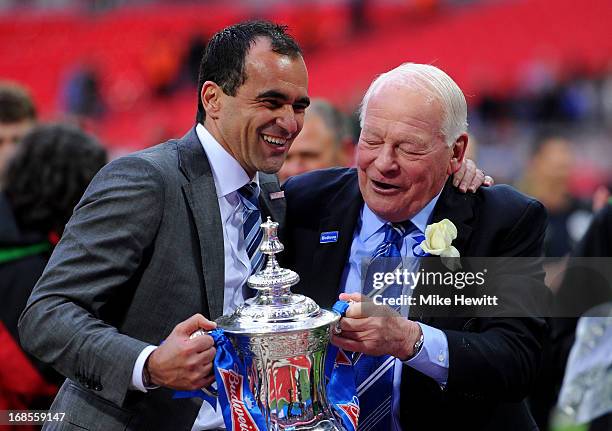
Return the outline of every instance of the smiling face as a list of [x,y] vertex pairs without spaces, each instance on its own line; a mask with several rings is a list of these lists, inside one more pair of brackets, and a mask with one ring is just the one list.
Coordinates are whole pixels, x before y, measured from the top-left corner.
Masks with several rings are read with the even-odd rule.
[[400,222],[409,219],[418,213],[443,187],[446,180],[460,165],[467,142],[467,134],[462,134],[457,140],[453,148],[448,147],[442,134],[443,111],[441,103],[430,92],[390,82],[384,84],[370,99],[366,107],[364,123],[357,149],[357,165],[360,190],[365,201],[370,209],[380,217],[390,222]]
[[207,82],[202,89],[202,99],[206,114],[205,126],[219,142],[240,164],[251,178],[257,171],[276,173],[283,164],[290,146],[302,127],[305,110],[309,103],[307,92],[308,79],[305,65],[301,56],[292,57],[278,54],[272,51],[269,40],[265,38],[259,38],[248,52],[245,61],[246,82],[237,89],[235,96],[229,96],[213,83]]

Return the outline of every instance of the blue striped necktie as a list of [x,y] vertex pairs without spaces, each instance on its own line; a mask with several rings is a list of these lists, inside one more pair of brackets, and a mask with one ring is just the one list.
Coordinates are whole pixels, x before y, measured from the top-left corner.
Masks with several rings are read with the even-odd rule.
[[[245,241],[247,254],[251,264],[251,269],[250,273],[253,274],[262,268],[263,260],[263,255],[260,250],[260,245],[263,238],[263,232],[260,226],[262,222],[259,206],[259,187],[256,182],[251,182],[242,187],[238,191],[239,195],[243,204],[244,211],[243,222],[243,235]],[[245,297],[252,296],[251,289],[246,288]]]
[[[395,357],[384,355],[376,357],[358,353],[354,358],[354,363],[356,375],[357,393],[360,403],[359,431],[388,431],[393,429],[392,413],[393,399],[393,382]],[[372,289],[372,274],[376,272],[392,272],[402,264],[401,249],[404,238],[409,234],[417,240],[416,236],[421,233],[412,222],[408,221],[401,224],[397,223],[387,223],[384,227],[386,236],[373,253],[366,275],[363,293],[368,296],[379,294],[386,298],[399,297],[402,292],[402,286],[397,284],[388,285],[379,290]]]

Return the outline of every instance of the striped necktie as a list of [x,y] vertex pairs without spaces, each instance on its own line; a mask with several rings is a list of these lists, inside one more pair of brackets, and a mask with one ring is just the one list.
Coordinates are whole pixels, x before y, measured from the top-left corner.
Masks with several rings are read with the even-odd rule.
[[[353,357],[356,375],[357,393],[360,403],[359,431],[388,431],[393,429],[392,413],[393,399],[393,382],[395,358],[388,355],[384,355],[375,357],[363,354],[358,354]],[[401,248],[405,237],[409,234],[416,239],[420,232],[412,222],[408,221],[401,224],[395,223],[387,223],[384,227],[386,236],[373,253],[366,275],[363,293],[368,296],[381,295],[385,298],[399,297],[402,292],[402,286],[397,284],[391,284],[379,289],[373,289],[372,276],[375,272],[392,272],[402,265]]]
[[413,236],[421,231],[410,221],[402,223],[386,223],[384,226],[385,237],[375,250],[370,261],[364,280],[363,294],[370,297],[377,295],[382,295],[386,298],[399,297],[402,292],[401,286],[397,284],[386,285],[381,289],[373,289],[373,273],[379,273],[392,272],[401,267],[402,259],[400,251],[405,237],[410,234]]
[[259,249],[263,236],[263,232],[260,226],[262,222],[258,199],[260,190],[257,183],[251,182],[240,188],[238,192],[244,207],[243,226],[243,233],[246,246],[247,254],[251,263],[251,269],[250,273],[253,274],[260,269],[263,263],[263,255]]

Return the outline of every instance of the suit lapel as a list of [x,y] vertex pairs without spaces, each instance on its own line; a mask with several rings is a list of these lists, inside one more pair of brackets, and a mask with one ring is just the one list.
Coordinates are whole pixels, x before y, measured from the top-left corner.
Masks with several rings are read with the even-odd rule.
[[462,255],[472,232],[472,228],[470,223],[474,215],[473,208],[474,197],[470,194],[465,194],[460,192],[452,185],[451,178],[449,178],[437,203],[434,209],[432,219],[432,224],[447,218],[457,227],[457,238],[453,241],[453,245],[457,248]]
[[261,193],[259,201],[261,206],[262,214],[262,221],[265,221],[266,216],[270,216],[273,221],[277,222],[282,226],[284,225],[286,208],[286,203],[285,198],[279,195],[274,199],[270,198],[276,193],[282,192],[276,175],[265,174],[260,172],[259,175],[259,182],[261,190]]
[[[359,191],[356,175],[354,181],[349,181],[339,190],[335,196],[330,196],[327,211],[328,215],[321,219],[316,239],[319,243],[313,258],[313,268],[314,272],[312,298],[319,304],[325,307],[331,307],[338,297],[341,279],[346,263],[349,259],[350,249],[355,228],[359,219],[359,213],[363,204],[363,200]],[[333,232],[338,231],[338,238],[337,242],[320,243],[320,235],[325,232]]]
[[[436,223],[444,219],[448,219],[454,224],[457,229],[457,237],[451,244],[457,248],[462,257],[470,238],[472,231],[470,223],[474,215],[472,206],[474,201],[473,196],[459,192],[452,184],[452,177],[447,181],[433,212],[431,223]],[[423,259],[422,269],[426,272],[447,272],[448,268],[444,266],[439,256],[430,256]],[[419,284],[413,293],[414,298],[430,294],[439,294],[443,286],[430,286],[426,287],[421,284]],[[411,307],[410,312],[410,319],[419,320],[425,323],[431,322],[431,317],[426,315],[425,309],[419,307]],[[440,314],[440,310],[438,307],[435,312],[436,316]],[[445,307],[442,311],[450,311],[449,307]]]
[[194,129],[178,142],[178,147],[180,168],[190,181],[182,187],[193,216],[199,241],[203,273],[206,291],[206,297],[208,304],[208,318],[214,320],[223,314],[224,270],[224,246],[222,226],[217,195],[211,168],[205,153]]

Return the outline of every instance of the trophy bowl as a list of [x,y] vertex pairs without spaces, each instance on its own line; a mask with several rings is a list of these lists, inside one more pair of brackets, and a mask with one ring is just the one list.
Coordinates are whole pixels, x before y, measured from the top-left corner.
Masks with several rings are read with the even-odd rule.
[[277,236],[278,224],[269,219],[261,225],[265,232],[260,250],[267,255],[266,268],[248,278],[247,284],[258,292],[253,298],[248,299],[231,314],[222,316],[216,320],[218,327],[224,331],[245,367],[247,384],[265,418],[268,430],[282,431],[319,430],[343,430],[341,422],[334,414],[326,395],[325,372],[325,357],[330,338],[330,329],[339,323],[340,315],[336,312],[322,309],[311,299],[303,295],[293,294],[289,288],[299,282],[299,275],[291,270],[280,268],[274,255],[284,249]]

